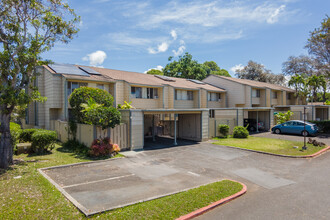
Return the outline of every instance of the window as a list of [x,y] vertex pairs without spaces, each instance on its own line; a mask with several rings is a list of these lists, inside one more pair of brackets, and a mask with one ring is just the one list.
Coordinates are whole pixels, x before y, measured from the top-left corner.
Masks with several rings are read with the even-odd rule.
[[181,90],[175,90],[175,100],[193,100],[193,91]]
[[272,92],[272,97],[273,99],[277,99],[278,95],[277,97],[277,92],[272,91],[274,92]]
[[145,98],[150,99],[158,99],[158,88],[146,88],[147,90],[147,97]]
[[88,83],[84,83],[72,82],[68,82],[67,85],[67,95],[70,96],[73,91],[78,88],[81,87],[85,86],[86,88],[88,85]]
[[97,88],[104,90],[104,84],[97,84]]
[[208,93],[208,101],[221,101],[221,94],[219,93]]
[[131,87],[131,97],[134,98],[152,99],[158,99],[158,88],[154,88],[136,87]]
[[187,100],[193,100],[193,91],[187,91]]
[[252,89],[252,97],[255,98],[260,98],[260,89]]
[[210,118],[214,118],[215,116],[215,110],[209,110],[209,116]]
[[140,87],[131,87],[131,94],[132,98],[142,98],[142,88]]

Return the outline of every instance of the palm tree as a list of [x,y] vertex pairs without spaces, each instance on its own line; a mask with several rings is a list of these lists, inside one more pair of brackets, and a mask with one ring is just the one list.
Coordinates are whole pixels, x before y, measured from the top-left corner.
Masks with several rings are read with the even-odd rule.
[[311,75],[313,76],[308,77],[307,82],[307,84],[312,91],[312,96],[311,100],[313,101],[317,101],[317,91],[321,86],[321,80],[320,76],[315,75]]

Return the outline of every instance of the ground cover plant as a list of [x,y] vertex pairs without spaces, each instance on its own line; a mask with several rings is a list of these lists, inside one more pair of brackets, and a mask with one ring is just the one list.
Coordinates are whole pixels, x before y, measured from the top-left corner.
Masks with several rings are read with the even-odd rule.
[[[10,169],[5,172],[0,170],[0,219],[87,219],[84,215],[63,196],[51,183],[38,173],[37,169],[46,167],[90,161],[90,159],[78,157],[71,151],[64,151],[62,146],[57,145],[51,154],[30,156],[24,154],[14,157],[16,163]],[[92,216],[91,218],[104,219],[136,219],[173,219],[207,205],[213,202],[239,192],[242,188],[241,184],[227,180],[224,180],[174,195],[122,208]]]
[[215,138],[214,144],[226,146],[230,146],[234,147],[247,149],[265,152],[283,155],[300,156],[313,154],[319,151],[325,147],[316,147],[311,144],[307,144],[307,150],[301,151],[303,144],[303,142],[290,141],[286,140],[266,138],[260,137],[255,137],[249,136],[248,138],[244,139],[229,138],[227,139]]

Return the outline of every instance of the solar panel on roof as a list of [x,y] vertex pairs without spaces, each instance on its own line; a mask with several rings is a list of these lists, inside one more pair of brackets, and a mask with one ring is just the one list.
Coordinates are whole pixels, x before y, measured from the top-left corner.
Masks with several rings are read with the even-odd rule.
[[197,84],[206,84],[203,82],[198,80],[192,79],[186,79],[193,82]]
[[49,64],[48,66],[57,73],[61,74],[76,75],[85,76],[89,76],[89,74],[88,74],[82,70],[78,68],[74,65],[70,64]]
[[166,76],[158,75],[154,75],[154,76],[163,80],[168,81],[175,82],[176,80],[172,78]]
[[92,68],[79,66],[79,68],[86,72],[90,74],[97,75],[102,75],[100,73],[93,69]]

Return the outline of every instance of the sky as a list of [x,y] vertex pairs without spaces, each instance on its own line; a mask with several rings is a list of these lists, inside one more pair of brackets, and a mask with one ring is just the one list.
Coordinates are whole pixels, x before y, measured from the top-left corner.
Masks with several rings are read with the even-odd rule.
[[69,4],[81,18],[79,34],[68,44],[56,44],[52,50],[44,54],[42,58],[49,59],[55,62],[95,66],[143,73],[150,69],[160,69],[168,63],[168,59],[171,55],[176,59],[187,51],[200,63],[207,61],[214,61],[222,68],[228,70],[230,74],[234,75],[235,69],[244,67],[251,60],[262,64],[276,74],[281,73],[283,63],[291,56],[297,56],[308,53],[304,47],[309,37],[309,32],[320,26],[321,22],[330,12],[330,0],[276,0],[271,1],[251,0],[225,0],[215,1],[203,0],[181,1],[177,0],[169,1],[158,0],[153,1],[113,0],[66,0]]

